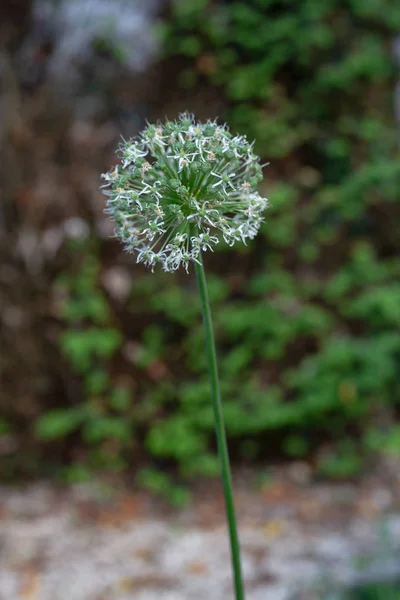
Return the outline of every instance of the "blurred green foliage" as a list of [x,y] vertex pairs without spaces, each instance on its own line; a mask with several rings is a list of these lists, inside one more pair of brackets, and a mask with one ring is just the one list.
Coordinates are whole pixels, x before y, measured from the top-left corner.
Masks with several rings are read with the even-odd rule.
[[329,593],[323,592],[318,597],[322,600],[400,600],[400,587],[398,582],[391,582],[380,581],[382,582],[377,582],[361,584],[349,590],[343,591],[334,591]]
[[36,420],[34,427],[37,438],[45,442],[62,439],[78,431],[81,441],[87,446],[87,453],[81,460],[65,467],[61,474],[66,481],[87,479],[91,473],[91,468],[98,467],[116,470],[126,469],[128,463],[123,455],[132,447],[134,436],[132,414],[131,389],[112,380],[112,360],[120,346],[123,338],[122,333],[112,321],[112,314],[104,292],[99,288],[100,262],[93,252],[84,257],[76,272],[60,276],[55,284],[57,292],[62,299],[60,313],[66,326],[60,337],[60,348],[74,372],[78,375],[81,392],[72,405],[47,411]]
[[400,589],[399,585],[382,582],[383,583],[378,583],[361,586],[343,596],[339,595],[332,596],[331,600],[400,600]]
[[[252,246],[229,250],[222,244],[219,252],[206,258],[219,354],[225,415],[233,457],[254,460],[260,457],[313,457],[317,470],[331,477],[350,477],[363,468],[364,459],[377,450],[400,453],[399,410],[400,324],[400,197],[399,131],[393,117],[393,91],[397,72],[391,55],[391,39],[400,26],[400,6],[388,0],[307,1],[267,0],[216,2],[179,0],[173,3],[172,15],[161,27],[167,55],[186,58],[179,82],[196,94],[197,84],[206,82],[225,100],[226,118],[232,129],[256,139],[258,153],[273,163],[265,170],[267,194],[272,202],[260,234]],[[48,440],[78,431],[95,464],[124,467],[130,460],[146,466],[138,477],[148,488],[168,493],[168,480],[156,467],[178,466],[183,477],[218,473],[199,304],[192,276],[152,274],[136,268],[130,299],[122,314],[100,287],[101,255],[97,249],[78,271],[66,273],[58,284],[64,287],[63,331],[59,347],[80,379],[82,394],[75,405],[44,414],[35,425],[38,437]],[[176,502],[183,498],[181,488],[176,488]],[[128,383],[120,385],[121,372]]]

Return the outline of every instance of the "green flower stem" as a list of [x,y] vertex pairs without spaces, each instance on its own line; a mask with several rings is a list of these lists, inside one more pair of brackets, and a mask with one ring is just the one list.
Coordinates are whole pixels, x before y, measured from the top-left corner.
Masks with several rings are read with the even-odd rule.
[[244,591],[240,557],[240,551],[237,528],[228,450],[225,431],[219,384],[217,361],[214,337],[206,279],[201,254],[198,258],[201,264],[194,262],[202,308],[203,321],[204,325],[211,387],[211,394],[218,450],[220,463],[226,510],[230,539],[232,564],[234,577],[236,600],[244,600]]

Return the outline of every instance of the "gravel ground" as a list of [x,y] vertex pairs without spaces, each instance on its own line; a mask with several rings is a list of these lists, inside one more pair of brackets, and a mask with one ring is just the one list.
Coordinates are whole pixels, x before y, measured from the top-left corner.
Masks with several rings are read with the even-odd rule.
[[[223,517],[223,503],[219,491],[198,492],[192,507],[181,511],[173,511],[137,493],[119,491],[99,499],[98,490],[87,486],[59,489],[47,483],[39,483],[23,489],[0,488],[0,600],[188,600],[226,600],[233,597],[227,540]],[[400,544],[400,509],[392,486],[385,486],[377,479],[363,481],[357,485],[337,485],[293,484],[288,478],[282,477],[256,491],[245,480],[238,483],[237,492],[243,564],[248,600],[310,600],[316,597],[309,589],[315,582],[324,578],[346,584],[382,569],[399,571],[399,564],[392,564],[393,552],[380,565],[378,549],[384,549],[381,521],[385,523],[392,550]],[[376,559],[362,573],[356,563],[360,554],[372,554]]]

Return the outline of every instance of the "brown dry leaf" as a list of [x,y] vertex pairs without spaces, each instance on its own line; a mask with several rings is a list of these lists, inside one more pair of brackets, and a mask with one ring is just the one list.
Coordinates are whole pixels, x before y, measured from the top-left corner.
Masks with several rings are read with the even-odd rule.
[[261,496],[264,501],[268,503],[276,503],[293,499],[297,495],[295,487],[289,483],[285,482],[276,481],[265,485],[261,489]]
[[269,539],[274,539],[283,535],[287,530],[287,524],[284,520],[280,519],[272,519],[264,524],[261,529],[263,535]]
[[36,571],[32,569],[28,569],[22,573],[22,578],[20,586],[19,593],[22,598],[39,599],[39,592],[40,574]]
[[368,519],[377,517],[381,511],[377,505],[372,499],[367,498],[359,501],[357,505],[358,510],[360,514],[364,517]]
[[211,54],[202,54],[198,59],[196,63],[196,67],[198,72],[204,75],[209,75],[215,72],[217,66],[215,57]]
[[139,518],[143,515],[143,499],[139,494],[129,493],[120,498],[114,502],[110,503],[105,506],[99,506],[95,501],[85,501],[77,503],[77,507],[79,518],[85,521],[91,521],[106,526],[114,526],[118,527],[131,520],[135,520]]
[[4,506],[0,504],[0,520],[4,519],[7,515],[7,511],[5,507],[6,506]]
[[256,563],[259,564],[268,556],[269,551],[267,547],[266,546],[252,545],[246,546],[242,544],[243,549],[247,549],[246,550]]
[[25,187],[19,189],[15,196],[15,201],[18,206],[23,209],[31,206],[36,204],[37,200],[35,190],[31,187]]
[[208,569],[207,565],[202,561],[197,560],[190,562],[186,564],[185,569],[187,573],[194,574],[194,575],[199,574],[204,574]]
[[197,522],[201,524],[201,526],[207,529],[213,529],[220,521],[224,514],[225,506],[224,498],[222,492],[218,489],[215,493],[212,499],[207,499],[197,506],[196,518]]
[[299,514],[306,518],[311,519],[318,519],[322,512],[326,511],[327,507],[322,505],[320,502],[310,499],[306,499],[298,505],[298,510]]
[[175,583],[173,579],[165,575],[157,573],[150,573],[148,574],[124,577],[117,581],[115,586],[117,590],[125,592],[130,592],[134,590],[138,590],[153,587],[164,589],[171,587],[171,583]]
[[136,494],[130,493],[132,494],[127,494],[120,499],[114,506],[100,510],[98,516],[99,522],[104,525],[119,526],[128,521],[137,519],[143,514],[143,507],[141,498]]
[[158,380],[165,378],[168,374],[168,370],[166,365],[162,360],[156,359],[149,364],[147,368],[147,372],[149,376],[153,379]]
[[156,551],[156,549],[155,549],[150,546],[149,547],[145,547],[137,549],[134,554],[135,557],[145,561],[146,562],[153,562],[155,557]]
[[33,131],[31,129],[22,119],[16,118],[11,124],[10,129],[11,143],[16,145],[19,148],[26,148],[33,141],[34,137]]

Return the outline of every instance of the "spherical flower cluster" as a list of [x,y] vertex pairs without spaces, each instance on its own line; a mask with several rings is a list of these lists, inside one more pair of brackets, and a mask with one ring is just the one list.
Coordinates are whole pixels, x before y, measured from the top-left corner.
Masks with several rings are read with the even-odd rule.
[[200,251],[211,250],[219,243],[219,232],[229,245],[255,237],[262,221],[262,214],[269,202],[256,192],[257,185],[262,179],[262,168],[251,146],[244,136],[233,136],[228,130],[226,125],[219,125],[215,122],[196,123],[193,116],[185,113],[176,121],[148,126],[137,139],[124,142],[119,150],[122,162],[104,176],[107,197],[107,210],[116,224],[116,236],[124,242],[126,249],[137,253],[137,262],[142,262],[152,268],[159,263],[165,271],[174,271],[182,265],[187,269],[191,261],[199,262]]

